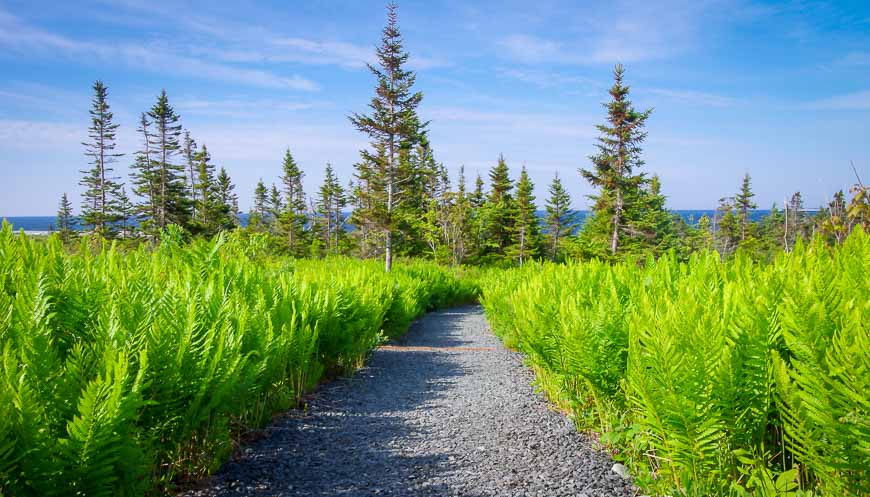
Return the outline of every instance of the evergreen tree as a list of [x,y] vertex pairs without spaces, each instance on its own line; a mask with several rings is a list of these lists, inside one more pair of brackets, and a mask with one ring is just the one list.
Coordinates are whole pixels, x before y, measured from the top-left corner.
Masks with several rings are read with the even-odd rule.
[[477,209],[481,207],[485,204],[486,200],[484,189],[484,182],[479,173],[477,173],[475,181],[475,188],[473,192],[469,198],[472,208]]
[[357,177],[362,180],[364,176],[375,175],[366,180],[368,190],[360,190],[369,197],[362,202],[368,206],[357,214],[360,221],[379,229],[383,234],[385,265],[387,271],[391,271],[393,255],[393,240],[399,221],[395,214],[406,195],[403,190],[413,178],[402,164],[402,156],[408,153],[420,139],[422,126],[415,112],[422,98],[422,93],[411,91],[416,78],[414,72],[403,69],[409,55],[403,49],[402,39],[397,22],[397,6],[391,3],[388,7],[388,22],[383,31],[381,43],[377,50],[378,67],[369,65],[370,70],[379,82],[370,105],[371,115],[353,114],[349,119],[357,129],[370,137],[374,151],[361,150],[362,160],[357,169]]
[[575,213],[570,211],[570,197],[568,193],[565,189],[557,173],[556,173],[548,189],[549,195],[546,205],[547,218],[546,216],[549,257],[554,261],[558,260],[558,254],[559,246],[562,242],[563,238],[570,235],[576,226]]
[[783,231],[784,241],[783,245],[786,252],[790,251],[795,247],[797,240],[806,238],[806,226],[804,208],[801,192],[795,192],[786,204],[786,208],[784,216],[784,229]]
[[226,170],[222,167],[216,179],[215,199],[214,208],[214,217],[213,224],[217,230],[229,230],[235,228],[239,224],[238,201],[238,197],[233,191],[235,188]]
[[507,247],[511,245],[511,239],[514,218],[513,214],[514,204],[512,195],[513,183],[509,176],[509,169],[503,156],[500,155],[496,165],[489,171],[490,187],[489,195],[484,207],[483,220],[485,227],[485,241],[497,254],[504,255]]
[[634,212],[626,213],[633,216],[627,219],[628,230],[633,235],[626,245],[633,248],[634,252],[638,255],[649,253],[657,257],[678,246],[677,226],[674,218],[677,217],[682,222],[681,218],[669,212],[665,206],[666,198],[661,192],[661,183],[658,175],[653,175],[649,182],[638,190],[639,198],[631,203],[638,207]]
[[216,222],[218,217],[217,208],[217,186],[214,174],[215,167],[211,162],[211,157],[205,144],[195,155],[193,160],[196,164],[196,180],[191,190],[194,201],[194,220],[200,232],[206,236],[211,236],[217,233],[221,229]]
[[190,203],[185,176],[184,166],[173,163],[180,149],[181,126],[178,124],[179,118],[170,104],[165,90],[163,90],[148,115],[154,128],[149,145],[152,150],[152,169],[156,177],[155,206],[157,215],[153,220],[155,227],[161,232],[170,224],[175,224],[187,229],[190,219]]
[[736,206],[739,212],[739,216],[741,231],[741,241],[745,240],[747,235],[748,227],[751,223],[749,215],[750,211],[758,207],[752,200],[755,195],[751,190],[751,180],[750,175],[746,173],[743,178],[740,190],[735,198]]
[[116,228],[120,231],[120,236],[123,238],[129,238],[133,231],[130,221],[135,217],[136,213],[135,206],[127,194],[125,187],[120,188],[117,198],[117,210],[119,217],[119,219],[116,224]]
[[284,192],[284,210],[281,215],[280,220],[282,230],[287,237],[288,245],[291,254],[298,254],[300,248],[304,242],[306,220],[307,222],[305,197],[302,184],[303,173],[296,163],[288,147],[285,154],[282,166],[283,171],[282,180]]
[[473,211],[470,198],[466,190],[466,181],[464,171],[464,165],[460,169],[456,192],[450,194],[448,226],[446,231],[447,235],[447,241],[450,247],[451,259],[452,264],[457,265],[463,263],[468,254],[469,239],[471,235]]
[[185,129],[183,138],[182,151],[187,168],[187,187],[190,194],[190,200],[192,208],[191,213],[191,217],[195,222],[198,218],[197,209],[200,204],[198,204],[198,199],[200,192],[197,186],[199,179],[199,172],[200,157],[197,150],[197,145],[195,141],[191,136],[189,131]]
[[254,193],[254,205],[249,217],[249,227],[259,230],[264,230],[268,229],[268,215],[269,211],[268,198],[268,191],[262,179],[260,179],[257,184]]
[[90,111],[91,124],[88,135],[91,141],[82,143],[85,147],[85,155],[89,157],[92,166],[89,170],[81,171],[85,176],[79,183],[84,187],[81,218],[84,224],[92,227],[94,231],[104,236],[110,235],[112,225],[121,219],[117,202],[120,186],[112,175],[113,170],[111,164],[124,154],[114,153],[116,132],[119,126],[113,122],[113,116],[108,103],[108,88],[99,80],[93,84],[94,94]]
[[819,211],[820,223],[819,229],[821,233],[827,237],[835,244],[842,244],[851,231],[852,223],[847,214],[847,206],[844,193],[841,189],[834,196],[833,200],[824,208]]
[[331,164],[327,163],[324,181],[320,189],[316,206],[316,211],[322,245],[327,253],[339,253],[344,232],[342,210],[347,204],[345,193],[333,171]]
[[67,242],[75,236],[75,221],[73,217],[72,204],[68,199],[67,193],[63,193],[59,203],[59,208],[57,214],[57,226],[59,235],[64,242]]
[[131,168],[131,174],[133,186],[133,192],[143,200],[135,206],[137,216],[140,222],[140,228],[144,231],[150,231],[157,216],[157,194],[158,176],[154,168],[153,153],[150,144],[152,140],[149,121],[144,112],[140,116],[139,126],[136,131],[142,134],[142,149],[136,152],[135,161]]
[[540,223],[536,213],[535,197],[533,193],[534,186],[524,165],[517,183],[515,206],[513,210],[512,229],[512,244],[509,251],[510,255],[522,265],[527,261],[537,257],[540,240]]
[[580,173],[593,186],[599,188],[599,195],[589,197],[595,201],[591,220],[584,227],[584,234],[589,244],[596,246],[606,242],[613,257],[617,254],[621,237],[625,237],[626,219],[633,218],[638,205],[632,205],[632,200],[641,198],[638,191],[645,182],[644,174],[636,174],[635,170],[643,165],[641,144],[647,136],[644,127],[652,109],[641,112],[636,111],[628,97],[630,88],[623,84],[624,68],[618,64],[614,70],[614,84],[609,91],[612,101],[604,105],[608,112],[607,124],[596,126],[601,134],[596,145],[598,153],[590,157],[594,170],[581,169]]
[[283,204],[280,191],[279,191],[273,182],[269,194],[268,215],[270,230],[274,232],[274,231],[277,226],[279,217],[283,210]]
[[714,219],[714,236],[715,248],[723,258],[730,256],[736,249],[740,241],[740,221],[738,216],[735,212],[735,201],[733,197],[725,197],[720,199]]

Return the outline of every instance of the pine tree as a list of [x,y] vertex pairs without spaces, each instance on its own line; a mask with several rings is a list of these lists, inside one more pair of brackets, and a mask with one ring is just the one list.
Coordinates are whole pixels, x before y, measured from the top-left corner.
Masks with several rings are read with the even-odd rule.
[[805,239],[806,235],[806,228],[804,207],[801,193],[799,191],[794,193],[790,199],[786,204],[786,208],[784,216],[784,248],[787,253],[795,247],[798,239]]
[[269,192],[268,215],[270,231],[274,232],[277,226],[279,217],[283,210],[283,203],[280,192],[274,183],[273,183]]
[[342,211],[347,204],[345,193],[333,171],[331,164],[327,163],[324,181],[320,189],[316,206],[316,211],[320,234],[324,248],[327,253],[339,253],[344,233],[343,218]]
[[549,254],[550,258],[554,261],[558,260],[558,254],[559,246],[562,242],[563,238],[571,234],[576,226],[575,213],[570,211],[570,197],[568,193],[565,189],[557,173],[556,173],[548,189],[549,195],[546,205],[547,219],[546,217]]
[[67,194],[63,193],[59,203],[59,207],[57,215],[57,224],[58,232],[62,240],[66,242],[73,238],[75,235],[75,221],[73,217],[72,205],[68,198]]
[[483,206],[486,200],[484,189],[484,182],[479,173],[477,173],[475,181],[475,188],[473,192],[470,196],[470,200],[472,208],[477,209]]
[[178,122],[179,118],[170,104],[165,90],[163,90],[148,115],[154,128],[149,145],[152,150],[152,169],[156,177],[155,227],[162,232],[171,223],[187,229],[190,221],[190,203],[183,165],[174,164],[174,159],[180,149],[181,126]]
[[751,223],[749,212],[758,206],[751,200],[755,195],[751,190],[751,180],[750,176],[747,172],[743,178],[741,185],[740,191],[735,197],[736,206],[739,212],[741,232],[741,241],[745,240],[747,235],[748,227]]
[[254,205],[249,217],[249,226],[258,230],[264,230],[268,229],[268,191],[262,179],[260,179],[257,184],[254,193]]
[[123,186],[119,192],[117,198],[117,211],[120,218],[117,224],[120,229],[121,237],[124,238],[129,238],[132,233],[132,227],[129,222],[136,216],[136,209],[134,205],[127,194],[126,190]]
[[730,256],[736,249],[740,239],[740,226],[739,219],[735,211],[735,202],[733,197],[724,197],[719,199],[719,204],[716,210],[713,221],[714,243],[716,249],[723,258]]
[[221,229],[216,222],[218,216],[216,211],[217,207],[216,200],[217,185],[214,174],[215,167],[211,161],[211,157],[205,144],[194,156],[196,180],[193,184],[191,190],[194,201],[194,220],[200,232],[206,236],[212,236]]
[[236,194],[233,191],[235,188],[226,170],[222,167],[216,179],[214,214],[214,219],[213,223],[217,230],[230,230],[239,225],[238,199]]
[[600,189],[598,195],[589,197],[595,201],[592,216],[596,218],[587,223],[584,228],[586,238],[593,245],[599,245],[608,238],[610,255],[616,256],[626,225],[626,220],[638,206],[632,205],[631,201],[640,197],[638,190],[646,181],[643,174],[635,174],[635,170],[643,165],[641,144],[646,137],[644,125],[652,110],[637,112],[628,98],[630,88],[623,84],[624,68],[618,64],[614,70],[614,84],[610,90],[611,102],[604,104],[608,111],[607,125],[596,126],[601,134],[596,145],[598,153],[590,157],[594,170],[581,169],[580,173],[591,185]]
[[451,193],[451,200],[449,204],[449,213],[447,237],[450,248],[452,264],[458,265],[463,263],[468,254],[469,237],[471,236],[471,225],[473,213],[470,198],[466,190],[466,181],[464,171],[464,166],[461,166],[458,179],[456,192]]
[[198,168],[199,170],[199,158],[196,141],[192,138],[189,131],[185,129],[183,138],[182,151],[187,168],[187,186],[190,196],[191,208],[191,216],[193,220],[197,220],[198,196],[200,192],[197,186],[199,179]]
[[299,248],[303,245],[305,236],[305,226],[307,221],[305,196],[302,184],[303,173],[296,163],[288,147],[285,153],[282,166],[283,174],[281,178],[284,192],[284,210],[281,215],[280,220],[282,230],[287,237],[288,245],[291,254],[299,254]]
[[498,255],[504,255],[506,247],[510,246],[514,219],[513,214],[514,204],[512,195],[513,183],[509,176],[509,169],[503,155],[499,155],[497,164],[489,171],[490,187],[489,195],[484,208],[483,221],[485,225],[485,241]]
[[136,207],[136,213],[140,223],[140,228],[146,232],[151,231],[157,216],[157,194],[158,176],[154,168],[153,152],[150,146],[152,139],[150,125],[146,113],[141,113],[137,132],[141,133],[142,141],[142,149],[136,152],[131,174],[133,186],[133,192],[143,200]]
[[[413,178],[402,164],[402,157],[410,151],[420,138],[423,126],[417,117],[416,110],[422,98],[422,93],[411,91],[416,78],[414,73],[403,68],[409,57],[403,48],[402,39],[397,22],[397,6],[391,3],[388,7],[388,22],[383,31],[381,43],[377,50],[379,67],[369,65],[369,69],[378,81],[377,91],[370,104],[371,115],[353,114],[349,119],[357,129],[370,137],[374,151],[365,150],[361,152],[363,160],[358,166],[357,173],[358,178],[371,174],[379,176],[378,181],[368,180],[368,188],[379,188],[365,193],[369,196],[365,203],[372,205],[357,216],[362,221],[382,231],[384,243],[385,268],[388,272],[392,269],[393,241],[399,220],[395,214],[406,195],[403,190]],[[360,168],[369,168],[365,172]]]
[[534,186],[524,165],[517,183],[515,206],[513,210],[512,229],[512,244],[509,251],[521,266],[527,261],[537,257],[540,240],[540,223],[536,213],[535,197],[533,193]]
[[88,135],[91,141],[82,143],[85,147],[85,155],[91,159],[92,168],[81,172],[86,176],[79,182],[84,188],[81,218],[84,224],[92,227],[95,232],[105,236],[110,235],[113,224],[120,220],[120,214],[117,209],[117,200],[120,186],[112,175],[111,164],[124,154],[114,153],[116,132],[119,126],[113,122],[113,116],[108,103],[108,88],[99,80],[93,84],[94,95],[89,113],[91,120]]
[[653,175],[649,182],[638,190],[639,197],[631,203],[638,208],[631,213],[632,217],[627,219],[627,228],[632,235],[625,248],[633,248],[637,255],[650,254],[657,257],[678,246],[677,223],[675,217],[682,223],[682,219],[668,211],[665,205],[666,198],[661,191],[661,183],[658,175]]

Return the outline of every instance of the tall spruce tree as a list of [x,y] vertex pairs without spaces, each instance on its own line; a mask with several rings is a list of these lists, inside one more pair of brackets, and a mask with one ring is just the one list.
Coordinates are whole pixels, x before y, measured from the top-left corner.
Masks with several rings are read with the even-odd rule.
[[751,222],[750,215],[750,211],[757,208],[757,204],[754,203],[752,199],[755,195],[751,189],[751,178],[748,172],[743,177],[740,190],[735,197],[736,206],[739,212],[741,232],[741,241],[745,241]]
[[67,194],[63,193],[60,200],[56,220],[58,233],[62,240],[68,241],[74,237],[75,233],[75,221],[73,215],[73,209],[72,204],[69,200]]
[[149,145],[152,150],[152,169],[156,177],[156,197],[154,226],[160,231],[165,230],[169,224],[175,224],[185,228],[189,228],[190,216],[190,204],[184,166],[174,162],[180,148],[181,127],[178,116],[170,104],[165,90],[163,90],[154,105],[148,113],[153,129]]
[[489,172],[490,188],[489,194],[484,207],[483,220],[485,227],[485,240],[491,250],[500,255],[505,255],[506,248],[510,246],[514,217],[513,218],[514,200],[512,194],[513,184],[509,174],[509,170],[503,155],[500,154],[497,163]]
[[199,232],[206,236],[211,236],[221,230],[216,221],[218,217],[216,210],[217,208],[216,197],[217,186],[214,173],[215,166],[211,163],[211,157],[205,144],[199,149],[194,156],[196,180],[191,188],[194,208],[193,210],[194,222]]
[[417,76],[404,68],[409,56],[403,49],[403,44],[397,21],[397,6],[391,3],[388,7],[388,22],[382,33],[381,45],[377,48],[378,67],[369,64],[370,70],[377,80],[378,84],[370,104],[371,114],[353,114],[350,118],[351,123],[360,131],[369,136],[373,150],[361,150],[362,160],[357,166],[357,177],[362,180],[364,176],[376,175],[378,181],[367,180],[369,190],[360,191],[370,196],[364,203],[371,205],[359,213],[357,219],[380,230],[383,235],[385,266],[386,271],[391,271],[393,258],[393,242],[399,222],[396,212],[407,195],[404,189],[413,179],[407,168],[403,167],[402,160],[419,140],[423,126],[418,118],[416,110],[422,98],[422,93],[412,91]]
[[135,161],[131,168],[131,177],[133,185],[133,193],[142,199],[135,207],[136,213],[139,220],[140,229],[146,232],[153,231],[154,221],[157,217],[157,193],[158,177],[154,168],[153,152],[150,145],[152,141],[150,123],[146,113],[140,114],[139,126],[136,131],[141,134],[142,148],[135,155]]
[[79,183],[84,187],[81,218],[84,224],[91,227],[96,232],[104,236],[111,234],[113,225],[122,219],[122,215],[119,211],[118,199],[120,191],[120,185],[112,174],[113,170],[111,164],[124,154],[114,153],[116,133],[119,125],[113,122],[113,114],[108,103],[108,89],[99,79],[93,85],[94,94],[90,111],[91,123],[88,134],[90,141],[82,143],[85,148],[85,155],[90,158],[91,168],[81,172],[85,175]]
[[322,245],[326,253],[340,253],[340,246],[344,234],[342,209],[348,205],[344,190],[341,186],[332,168],[331,164],[327,163],[325,171],[324,181],[320,188],[316,205],[316,211]]
[[548,188],[549,196],[545,207],[547,214],[546,220],[547,226],[548,250],[550,259],[557,262],[559,255],[559,247],[565,237],[570,235],[576,226],[575,213],[570,210],[570,197],[568,193],[565,189],[557,172]]
[[277,230],[279,217],[283,209],[283,203],[281,193],[273,182],[269,194],[268,212],[269,214],[269,222],[270,228],[273,233]]
[[291,254],[297,255],[304,242],[305,234],[305,226],[307,221],[305,196],[302,183],[303,173],[292,156],[289,147],[285,153],[282,166],[283,173],[281,177],[284,194],[284,209],[280,218],[281,229],[287,238],[288,246]]
[[536,213],[535,197],[533,193],[534,186],[524,165],[516,187],[516,198],[514,203],[511,238],[512,243],[509,250],[510,255],[521,265],[537,256],[540,242],[540,222]]
[[254,196],[254,204],[249,216],[249,227],[259,230],[268,230],[268,217],[269,213],[268,194],[268,190],[261,178],[255,187]]
[[624,67],[619,63],[613,71],[614,83],[609,92],[612,100],[604,105],[607,110],[607,124],[597,126],[600,136],[596,145],[599,152],[589,158],[594,166],[592,170],[581,169],[580,173],[591,185],[599,189],[599,194],[590,197],[594,202],[592,217],[584,226],[584,236],[595,249],[605,243],[612,257],[616,256],[622,237],[632,235],[626,232],[627,220],[632,218],[638,208],[632,201],[640,197],[639,190],[646,181],[644,175],[634,172],[643,165],[641,145],[647,135],[644,129],[646,121],[651,113],[651,109],[641,112],[636,111],[628,97],[630,88],[623,83]]
[[238,198],[234,192],[235,186],[232,182],[225,168],[221,167],[216,179],[214,214],[214,224],[218,230],[229,230],[239,225]]
[[191,137],[189,130],[185,130],[183,136],[182,148],[181,149],[187,170],[186,173],[186,181],[188,190],[190,195],[191,209],[191,217],[195,222],[198,217],[197,212],[199,191],[197,184],[199,180],[199,158],[196,141]]

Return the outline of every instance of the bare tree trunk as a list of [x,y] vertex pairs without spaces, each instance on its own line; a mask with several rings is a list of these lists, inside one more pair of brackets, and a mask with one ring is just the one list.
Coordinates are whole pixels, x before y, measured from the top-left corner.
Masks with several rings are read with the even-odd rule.
[[616,202],[614,210],[614,214],[612,219],[613,229],[611,240],[611,253],[615,255],[618,248],[618,238],[619,228],[623,206],[623,199],[621,189],[616,189]]

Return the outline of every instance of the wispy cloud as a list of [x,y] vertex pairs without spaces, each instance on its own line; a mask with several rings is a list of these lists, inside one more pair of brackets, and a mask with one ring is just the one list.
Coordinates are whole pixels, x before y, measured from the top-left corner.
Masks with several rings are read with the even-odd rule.
[[582,76],[571,75],[550,71],[541,71],[511,68],[499,70],[499,74],[503,77],[513,79],[545,89],[563,87],[572,87],[577,90],[585,90],[589,91],[602,88],[601,81]]
[[866,90],[847,94],[834,96],[809,102],[804,107],[811,110],[857,110],[861,111],[870,110],[870,90]]
[[168,46],[164,44],[100,44],[90,41],[74,39],[29,26],[10,14],[0,11],[0,45],[12,50],[26,51],[30,54],[41,52],[47,56],[56,56],[58,52],[88,60],[96,58],[102,62],[120,62],[130,67],[151,72],[182,74],[189,76],[246,85],[283,89],[314,91],[320,89],[316,83],[299,75],[283,76],[270,71],[211,62],[183,53],[183,49]]
[[738,103],[738,99],[726,96],[700,91],[657,88],[647,88],[640,91],[663,97],[670,100],[695,106],[712,107],[730,107]]
[[861,66],[870,65],[870,52],[864,51],[855,51],[847,54],[839,60],[840,64],[851,66]]

